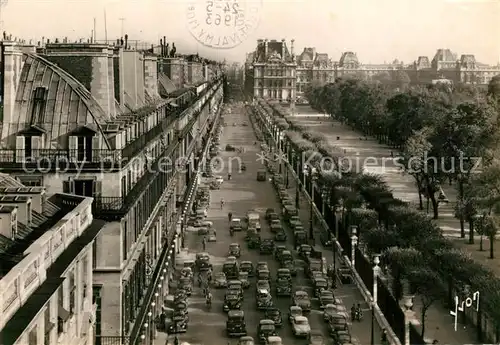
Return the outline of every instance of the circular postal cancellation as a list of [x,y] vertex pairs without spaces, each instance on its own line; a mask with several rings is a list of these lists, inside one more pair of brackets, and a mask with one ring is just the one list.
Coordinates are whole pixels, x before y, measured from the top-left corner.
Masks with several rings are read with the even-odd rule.
[[212,48],[225,49],[229,49],[239,45],[257,28],[260,20],[260,14],[262,6],[262,0],[214,0],[210,1],[198,0],[194,0],[189,3],[187,10],[187,25],[191,34],[199,43]]

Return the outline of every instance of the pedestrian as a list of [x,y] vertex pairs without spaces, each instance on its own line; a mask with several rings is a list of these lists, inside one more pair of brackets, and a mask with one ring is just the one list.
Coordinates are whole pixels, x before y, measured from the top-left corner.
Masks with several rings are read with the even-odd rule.
[[222,197],[220,201],[221,211],[223,209],[224,205],[224,200]]
[[228,215],[228,221],[231,222],[232,218],[232,212],[229,212]]
[[228,176],[228,181],[231,180],[231,174],[229,171]]
[[204,252],[206,249],[206,237],[204,237],[202,241],[203,249]]

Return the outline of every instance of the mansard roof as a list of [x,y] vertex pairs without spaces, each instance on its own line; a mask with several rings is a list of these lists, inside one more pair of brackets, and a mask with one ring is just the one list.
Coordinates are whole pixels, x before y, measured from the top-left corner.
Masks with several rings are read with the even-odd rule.
[[457,61],[457,57],[455,53],[454,53],[449,49],[438,49],[433,59],[433,61],[438,62],[436,61],[447,62],[455,62]]
[[359,65],[359,62],[356,53],[352,52],[344,52],[341,57],[340,61],[339,62],[340,67],[347,64],[352,64]]

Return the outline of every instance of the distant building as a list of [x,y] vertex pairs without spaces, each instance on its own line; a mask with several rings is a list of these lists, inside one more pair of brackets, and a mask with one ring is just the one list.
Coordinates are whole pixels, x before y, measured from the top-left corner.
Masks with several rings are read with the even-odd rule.
[[[314,47],[306,47],[301,54],[296,57],[297,66],[296,73],[297,98],[301,98],[307,88],[311,85],[320,85],[333,82],[339,77],[343,77],[351,75],[360,78],[378,80],[389,82],[395,79],[398,72],[402,70],[407,73],[411,83],[416,84],[430,84],[442,77],[454,83],[476,84],[485,85],[496,75],[500,74],[500,66],[489,66],[477,62],[474,55],[467,54],[461,55],[459,59],[450,49],[438,49],[432,60],[422,55],[413,63],[408,65],[395,59],[392,63],[376,64],[364,64],[359,61],[355,52],[344,52],[338,61],[333,61],[326,53],[318,53]],[[252,67],[251,60],[256,58],[256,53],[252,53],[247,56],[247,70]]]
[[180,217],[186,203],[188,187],[197,183],[198,158],[222,101],[222,71],[219,64],[202,61],[196,56],[182,57],[172,49],[162,44],[157,55],[155,49],[143,51],[134,50],[127,41],[118,40],[112,45],[104,43],[71,43],[64,39],[56,42],[44,42],[35,46],[9,40],[0,41],[2,113],[0,128],[0,170],[13,176],[26,185],[46,187],[48,196],[64,192],[94,198],[91,207],[94,218],[104,220],[103,230],[95,239],[92,259],[94,296],[96,303],[95,345],[105,345],[110,342],[135,344],[139,338],[145,337],[145,345],[152,344],[154,327],[144,328],[145,323],[153,324],[154,317],[160,313],[164,295],[168,292],[166,265],[172,257],[172,251],[180,248],[183,228]]
[[297,77],[296,73],[297,66],[293,49],[293,39],[291,42],[291,47],[289,51],[284,38],[280,42],[276,40],[268,40],[258,39],[255,51],[247,55],[245,81],[246,89],[255,97],[286,102],[294,102],[296,97],[296,89]]
[[93,293],[93,244],[106,222],[92,219],[92,198],[63,194],[55,194],[48,198],[44,187],[27,187],[8,175],[0,174],[0,342],[5,345],[43,344],[47,345],[66,344],[93,344],[96,321],[96,302]]

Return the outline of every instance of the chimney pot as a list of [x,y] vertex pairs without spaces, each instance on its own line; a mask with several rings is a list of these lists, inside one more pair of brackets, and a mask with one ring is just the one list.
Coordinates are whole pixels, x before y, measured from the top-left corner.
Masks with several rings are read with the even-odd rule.
[[47,39],[47,44],[50,44],[50,39]]

